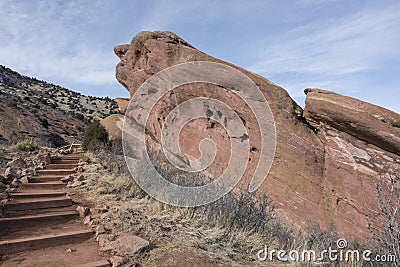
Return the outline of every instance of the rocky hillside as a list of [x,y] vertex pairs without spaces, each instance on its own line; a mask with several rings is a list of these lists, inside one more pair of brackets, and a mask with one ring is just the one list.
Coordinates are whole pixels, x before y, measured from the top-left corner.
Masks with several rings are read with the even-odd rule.
[[69,142],[72,137],[79,139],[85,124],[95,119],[101,119],[111,114],[119,113],[118,108],[115,102],[109,98],[102,98],[82,95],[57,85],[51,84],[37,79],[24,76],[10,69],[0,65],[0,138],[1,142],[14,143],[24,139],[33,138],[41,145],[54,146],[59,146]]
[[[305,111],[291,99],[286,90],[272,83],[265,78],[231,64],[212,57],[196,49],[171,32],[142,32],[136,35],[130,44],[115,47],[115,53],[121,60],[116,69],[116,78],[133,96],[143,82],[159,71],[178,64],[191,61],[205,61],[222,63],[237,69],[251,79],[259,88],[268,102],[274,117],[276,129],[276,152],[271,170],[257,192],[261,195],[266,192],[272,197],[281,216],[304,230],[316,225],[326,230],[333,229],[346,238],[362,239],[369,237],[368,222],[379,224],[378,219],[379,209],[376,189],[378,184],[399,176],[400,162],[400,115],[386,109],[348,97],[321,90],[306,90],[307,98]],[[212,98],[222,101],[235,111],[243,122],[247,130],[251,148],[246,174],[250,176],[260,157],[261,145],[259,128],[252,111],[236,94],[220,85],[196,83],[191,83],[175,88],[162,96],[154,107],[145,128],[156,140],[160,140],[162,128],[168,115],[177,105],[195,97]],[[217,149],[216,159],[224,166],[230,154],[229,137],[222,128],[205,120],[199,120],[186,124],[180,133],[179,144],[183,155],[189,159],[198,159],[200,155],[197,144],[206,137],[210,138],[215,142]],[[128,100],[119,99],[120,109],[126,109]],[[151,99],[150,91],[142,97]]]

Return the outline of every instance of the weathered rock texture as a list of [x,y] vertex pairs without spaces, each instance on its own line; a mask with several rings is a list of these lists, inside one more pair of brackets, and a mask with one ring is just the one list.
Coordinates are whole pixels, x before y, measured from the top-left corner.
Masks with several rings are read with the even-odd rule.
[[400,155],[400,115],[391,111],[350,97],[346,97],[329,91],[316,89],[305,89],[307,96],[305,112],[304,116],[310,124],[317,128],[321,128],[325,125],[329,125],[339,130],[347,133],[390,152]]
[[[285,90],[262,77],[246,70],[212,57],[196,49],[171,32],[141,32],[134,37],[130,45],[122,45],[115,47],[115,53],[121,60],[116,69],[116,77],[121,84],[125,86],[132,96],[144,81],[156,73],[168,67],[181,63],[192,61],[207,61],[223,63],[233,67],[245,74],[258,86],[268,102],[273,113],[277,132],[277,145],[274,163],[268,176],[257,192],[261,194],[266,192],[271,195],[282,217],[304,229],[316,224],[326,229],[332,226],[345,237],[358,237],[367,235],[365,216],[369,207],[376,207],[373,179],[379,179],[379,174],[387,163],[395,163],[398,159],[399,149],[398,115],[373,105],[377,121],[357,118],[357,114],[372,115],[368,104],[337,95],[340,101],[336,101],[337,107],[332,109],[322,109],[331,105],[315,97],[315,91],[308,91],[306,113],[306,118],[313,126],[304,119],[302,109],[293,101]],[[249,134],[251,150],[247,174],[251,175],[252,169],[258,161],[260,149],[259,130],[253,114],[247,105],[238,97],[225,88],[209,84],[198,83],[181,86],[171,91],[161,99],[153,110],[146,128],[153,137],[160,141],[161,127],[168,113],[179,104],[194,97],[214,98],[227,104],[239,114]],[[216,162],[223,167],[230,154],[230,148],[226,133],[220,125],[206,119],[192,121],[185,126],[180,135],[180,144],[184,154],[189,158],[199,158],[198,142],[206,137],[213,138],[218,150]],[[369,165],[372,158],[383,162],[373,166]],[[344,115],[335,116],[335,109],[343,111]],[[352,110],[359,113],[350,113],[346,109]],[[379,123],[379,128],[375,128],[374,123]]]
[[129,104],[129,100],[131,99],[123,98],[116,98],[114,99],[118,106],[121,113],[124,114]]
[[306,89],[306,104],[304,112],[304,116],[309,123],[317,129],[317,134],[324,144],[325,151],[324,178],[324,185],[331,195],[330,206],[333,212],[332,220],[338,230],[347,229],[357,236],[364,236],[368,233],[365,228],[367,220],[374,224],[376,219],[377,205],[376,185],[379,181],[386,180],[391,177],[400,175],[400,115],[389,110],[349,97],[323,90],[315,89]]
[[124,116],[119,114],[113,114],[100,121],[101,125],[107,130],[108,134],[109,140],[114,140],[121,139],[122,133],[122,129]]

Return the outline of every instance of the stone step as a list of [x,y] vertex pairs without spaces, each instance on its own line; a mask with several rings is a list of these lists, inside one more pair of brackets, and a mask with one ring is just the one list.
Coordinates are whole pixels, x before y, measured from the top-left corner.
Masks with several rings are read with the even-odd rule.
[[69,154],[71,155],[66,155],[59,157],[62,159],[76,159],[80,160],[83,156],[83,154]]
[[[11,225],[9,227],[0,229],[0,241],[4,241],[16,239],[27,238],[35,236],[42,236],[52,234],[56,234],[78,230],[85,230],[89,228],[81,223],[81,218],[77,217],[76,216],[76,220],[72,220],[66,223],[60,223],[56,220],[50,220],[45,223],[35,224],[27,224],[23,221],[21,221],[17,224]],[[15,213],[12,217],[24,216],[28,216],[32,216],[40,214],[50,214],[58,211],[52,207],[51,212],[46,212],[46,210],[36,210],[36,213],[32,213],[27,215],[24,215],[22,211]],[[6,217],[11,219],[11,216]],[[66,210],[61,209],[62,212]],[[71,212],[71,209],[67,210]],[[43,211],[43,213],[40,212]]]
[[79,160],[77,159],[52,159],[51,162],[51,164],[78,164],[79,162]]
[[19,186],[19,189],[41,190],[50,190],[65,189],[65,185],[63,182],[59,181],[51,181],[47,182],[31,183],[24,184],[20,184]]
[[11,201],[9,201],[4,204],[4,208],[5,212],[12,211],[24,210],[39,209],[52,208],[57,207],[61,207],[72,206],[72,199],[68,197],[60,197],[56,198],[39,198],[29,199],[31,198],[23,199],[15,199]]
[[75,173],[74,170],[70,169],[43,169],[41,170],[37,170],[36,173],[38,176],[41,175],[61,175],[65,176],[70,174],[74,174]]
[[34,191],[28,192],[30,191],[24,191],[26,192],[22,192],[10,193],[10,197],[14,199],[27,198],[36,198],[55,197],[62,197],[66,195],[66,193],[62,191]]
[[76,157],[70,156],[72,157],[63,157],[59,159],[64,160],[73,160],[77,161],[81,160],[81,157]]
[[79,165],[76,163],[67,163],[55,164],[51,163],[51,164],[45,166],[45,169],[73,169]]
[[68,211],[57,211],[53,212],[39,213],[31,215],[23,215],[1,218],[0,219],[0,226],[5,227],[12,226],[18,224],[19,227],[24,227],[29,226],[36,225],[36,227],[40,227],[43,223],[47,223],[51,221],[57,221],[57,223],[64,223],[74,218],[77,218],[77,212],[73,210]]
[[108,267],[112,265],[106,260],[99,260],[101,261],[92,262],[76,266],[77,267]]
[[7,239],[0,241],[0,255],[3,255],[16,253],[31,250],[40,249],[68,244],[78,243],[86,240],[90,238],[93,234],[93,232],[87,228],[83,229],[80,227],[76,227],[79,229],[46,229],[46,232],[42,231],[39,235],[32,231],[30,235],[26,237],[20,237],[14,238],[6,236]]
[[44,182],[57,181],[61,181],[61,178],[66,177],[63,175],[41,175],[39,176],[33,176],[30,178],[30,182],[33,183]]
[[[29,210],[13,211],[3,212],[3,217],[6,218],[16,217],[32,215],[45,214],[47,214],[57,212],[71,212],[76,211],[76,207],[74,206],[66,206],[68,207],[63,207],[49,208],[43,209]],[[1,232],[1,228],[0,230]]]

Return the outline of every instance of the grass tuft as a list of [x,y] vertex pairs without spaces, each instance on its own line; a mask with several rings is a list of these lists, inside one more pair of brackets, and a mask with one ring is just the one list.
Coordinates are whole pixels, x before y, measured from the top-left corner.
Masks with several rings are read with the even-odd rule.
[[24,151],[26,152],[33,151],[39,148],[38,144],[32,139],[27,140],[21,141],[16,144],[14,148],[18,151]]

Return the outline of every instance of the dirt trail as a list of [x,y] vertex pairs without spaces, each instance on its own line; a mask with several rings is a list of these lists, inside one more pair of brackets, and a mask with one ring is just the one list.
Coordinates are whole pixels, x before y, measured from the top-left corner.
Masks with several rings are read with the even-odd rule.
[[67,194],[67,189],[61,179],[66,175],[74,173],[74,169],[78,164],[81,154],[72,154],[59,159],[55,159],[43,170],[37,171],[37,175],[31,178],[30,183],[20,185],[18,192],[10,193],[11,200],[4,205],[3,215],[0,219],[0,255],[3,255],[0,266],[90,266],[110,266],[107,260],[99,254],[97,243],[94,239],[93,230],[82,224],[82,220],[78,215],[76,208],[77,203],[72,200]]

